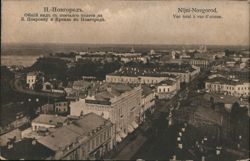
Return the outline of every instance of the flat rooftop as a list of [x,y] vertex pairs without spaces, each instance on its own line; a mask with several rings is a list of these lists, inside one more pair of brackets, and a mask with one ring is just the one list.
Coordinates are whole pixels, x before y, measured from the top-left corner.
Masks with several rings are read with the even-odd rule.
[[55,153],[50,149],[36,141],[32,144],[33,139],[27,139],[14,143],[12,148],[8,149],[8,147],[7,146],[1,147],[1,155],[5,158],[9,160],[18,160],[22,159],[27,160],[44,160],[49,157],[54,155]]
[[176,78],[176,76],[172,74],[165,74],[161,73],[161,71],[160,70],[156,68],[148,69],[128,67],[124,67],[126,68],[121,68],[121,69],[107,75],[120,76],[137,77],[167,77]]
[[59,124],[57,123],[61,123],[61,124],[65,122],[66,122],[67,118],[67,117],[60,116],[47,114],[41,114],[36,118],[35,118],[32,122],[44,124],[57,125]]
[[88,95],[85,99],[85,103],[95,104],[110,105],[111,105],[111,99],[119,96],[126,92],[128,92],[132,90],[136,87],[138,87],[138,85],[131,84],[117,83],[103,83],[101,84],[97,84],[90,90]]
[[210,79],[206,80],[206,82],[217,83],[223,83],[231,85],[235,85],[245,83],[247,83],[247,81],[240,79],[233,79],[222,77],[217,77]]
[[77,142],[77,140],[83,140],[81,141],[87,140],[89,136],[88,135],[94,130],[105,127],[106,126],[111,126],[112,124],[111,122],[98,115],[94,113],[90,113],[83,116],[78,120],[74,121],[71,123],[67,125],[65,125],[60,128],[53,129],[51,133],[47,136],[39,138],[38,141],[39,142],[44,145],[53,150],[56,151],[60,149],[64,149],[68,146],[69,146],[73,143]]

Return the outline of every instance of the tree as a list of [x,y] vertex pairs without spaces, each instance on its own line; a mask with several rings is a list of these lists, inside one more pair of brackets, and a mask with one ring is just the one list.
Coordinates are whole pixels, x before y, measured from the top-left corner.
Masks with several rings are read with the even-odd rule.
[[231,134],[234,138],[237,134],[237,132],[242,131],[239,128],[241,124],[242,123],[244,122],[244,118],[246,115],[247,109],[239,106],[241,105],[237,102],[235,102],[232,106],[230,114],[230,128]]
[[210,103],[212,108],[215,109],[215,104],[214,97],[211,96],[210,99]]

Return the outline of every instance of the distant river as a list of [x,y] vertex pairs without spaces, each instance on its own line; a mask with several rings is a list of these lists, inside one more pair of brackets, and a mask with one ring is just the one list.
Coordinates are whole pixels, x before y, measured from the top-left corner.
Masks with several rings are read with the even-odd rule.
[[14,65],[21,65],[25,67],[31,66],[31,65],[35,63],[35,62],[39,56],[35,55],[20,55],[22,56],[16,55],[2,55],[1,58],[1,65],[11,66]]

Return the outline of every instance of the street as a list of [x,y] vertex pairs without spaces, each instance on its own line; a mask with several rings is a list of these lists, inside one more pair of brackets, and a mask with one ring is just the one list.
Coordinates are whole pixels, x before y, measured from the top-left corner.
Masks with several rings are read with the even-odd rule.
[[[156,106],[156,110],[149,119],[144,122],[144,126],[139,127],[136,133],[137,136],[133,141],[125,139],[126,145],[118,152],[111,158],[120,160],[125,159],[139,159],[155,160],[155,159],[159,160],[163,160],[170,159],[176,151],[176,147],[177,143],[176,138],[179,125],[175,125],[168,128],[168,122],[167,117],[169,110],[170,106],[175,107],[179,100],[179,93],[185,93],[189,96],[187,91],[195,91],[197,87],[196,84],[198,79],[202,79],[207,76],[205,73],[201,73],[194,79],[177,93],[174,97],[167,101],[163,100],[157,101]],[[187,149],[182,151],[181,157],[188,158],[192,158],[191,153]]]

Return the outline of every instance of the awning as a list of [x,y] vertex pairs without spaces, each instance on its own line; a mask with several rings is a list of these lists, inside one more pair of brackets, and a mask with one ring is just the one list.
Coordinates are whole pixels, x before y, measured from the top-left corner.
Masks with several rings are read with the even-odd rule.
[[121,138],[125,138],[127,135],[122,131],[120,131],[119,134],[121,137]]
[[116,134],[116,142],[121,142],[122,140],[119,134]]
[[132,125],[129,125],[128,128],[128,132],[131,133],[135,130],[134,129]]
[[134,120],[132,123],[133,128],[135,129],[139,126],[138,125]]

